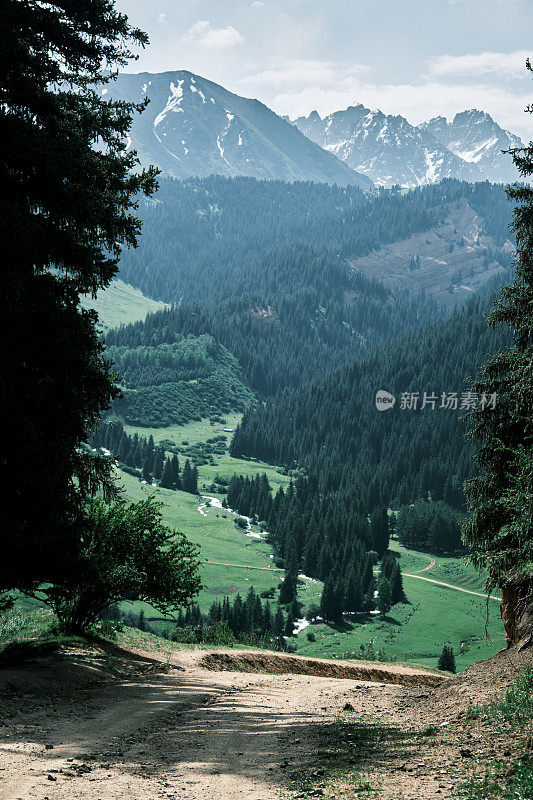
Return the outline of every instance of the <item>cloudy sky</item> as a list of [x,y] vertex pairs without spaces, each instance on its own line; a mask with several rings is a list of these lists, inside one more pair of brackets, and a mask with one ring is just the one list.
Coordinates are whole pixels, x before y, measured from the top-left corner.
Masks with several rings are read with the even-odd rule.
[[259,99],[279,113],[295,117],[317,109],[321,116],[359,102],[390,114],[401,114],[415,124],[439,114],[449,117],[465,108],[480,108],[491,113],[498,122],[528,141],[533,139],[533,116],[522,113],[526,104],[533,100],[532,75],[524,70],[525,57],[533,55],[533,0],[148,0],[117,0],[117,7],[150,35],[150,45],[128,72],[187,69],[242,95]]

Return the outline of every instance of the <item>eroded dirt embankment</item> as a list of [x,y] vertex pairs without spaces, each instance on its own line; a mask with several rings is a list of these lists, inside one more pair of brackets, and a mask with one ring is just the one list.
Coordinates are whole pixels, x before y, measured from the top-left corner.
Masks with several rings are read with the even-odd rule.
[[224,650],[226,651],[213,651],[200,656],[197,662],[200,667],[213,671],[222,670],[236,672],[282,674],[294,674],[383,683],[410,686],[434,687],[440,685],[447,678],[423,670],[391,664],[377,666],[373,663],[338,661],[333,661],[266,652]]

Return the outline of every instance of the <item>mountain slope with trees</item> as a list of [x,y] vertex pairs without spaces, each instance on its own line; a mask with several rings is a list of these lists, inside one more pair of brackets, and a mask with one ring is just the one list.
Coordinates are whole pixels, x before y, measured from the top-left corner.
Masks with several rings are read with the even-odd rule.
[[139,214],[144,224],[144,233],[138,248],[125,252],[121,260],[120,274],[124,281],[139,288],[147,295],[168,302],[196,301],[212,305],[250,295],[259,295],[263,301],[303,288],[320,290],[327,297],[350,288],[350,269],[345,261],[368,255],[389,244],[432,229],[447,218],[449,204],[465,200],[478,215],[483,232],[494,239],[495,249],[506,241],[511,212],[503,187],[486,183],[472,184],[451,180],[405,193],[379,191],[368,197],[356,187],[340,187],[306,183],[287,184],[243,178],[229,179],[214,176],[204,179],[162,180],[155,198],[140,202]]
[[[337,370],[324,378],[247,412],[233,437],[231,451],[234,456],[255,457],[291,468],[300,468],[315,476],[321,491],[350,490],[362,499],[365,510],[381,505],[396,507],[424,498],[442,499],[454,507],[463,507],[462,482],[473,475],[473,464],[464,439],[465,429],[459,420],[468,411],[467,378],[473,376],[487,353],[508,342],[508,336],[501,331],[494,335],[487,328],[484,312],[488,307],[487,299],[479,297],[446,319],[433,322],[407,335],[392,345],[377,349],[368,357]],[[398,399],[392,409],[380,413],[376,408],[375,396],[378,389],[390,392]],[[415,408],[402,408],[402,393],[418,397]],[[432,399],[424,405],[424,392]],[[455,392],[455,401],[448,396]]]

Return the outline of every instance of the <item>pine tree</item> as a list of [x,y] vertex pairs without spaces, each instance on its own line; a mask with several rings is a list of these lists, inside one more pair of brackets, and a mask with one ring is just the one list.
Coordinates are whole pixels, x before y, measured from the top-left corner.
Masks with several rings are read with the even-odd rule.
[[287,605],[292,603],[297,598],[297,582],[294,573],[287,570],[285,573],[284,578],[280,586],[279,601],[281,605]]
[[374,550],[378,553],[379,558],[382,558],[389,546],[390,532],[387,510],[383,507],[374,509],[371,515],[370,524],[370,531]]
[[171,461],[167,456],[164,466],[160,483],[161,488],[171,489],[174,488],[174,479],[172,466]]
[[387,578],[382,578],[378,585],[378,594],[377,603],[381,616],[383,617],[387,614],[391,607],[392,600],[391,595],[391,586]]
[[338,602],[343,600],[338,595],[336,583],[332,576],[328,576],[324,584],[320,604],[320,614],[325,621],[330,622],[337,623],[342,621],[342,607]]
[[[470,436],[478,446],[475,457],[481,473],[466,484],[466,491],[470,516],[464,527],[464,541],[471,547],[473,565],[488,571],[487,590],[503,586],[511,576],[526,582],[525,595],[531,592],[533,553],[533,483],[533,373],[531,367],[533,360],[533,187],[526,185],[513,184],[506,192],[514,202],[513,227],[516,237],[515,280],[510,286],[504,287],[488,320],[492,329],[502,324],[509,328],[513,335],[512,346],[499,352],[486,363],[472,389],[482,398],[489,398],[489,407],[482,408],[483,403],[470,415],[471,429]],[[527,182],[533,174],[533,142],[527,147],[510,150],[516,167]],[[492,396],[496,401],[496,410],[489,408]],[[533,104],[525,110],[533,114]],[[533,71],[528,59],[526,69]]]
[[398,603],[406,603],[406,598],[403,586],[403,580],[401,571],[398,563],[396,562],[392,569],[390,577],[391,599],[391,605],[394,605]]
[[[80,295],[107,287],[115,274],[122,245],[135,245],[141,226],[133,214],[138,192],[151,193],[155,187],[155,171],[139,171],[135,152],[124,148],[133,115],[145,105],[107,99],[101,87],[133,58],[128,46],[144,46],[148,40],[109,0],[73,3],[3,1],[2,22],[0,127],[2,131],[0,235],[3,259],[2,289],[5,300],[3,310],[0,413],[5,421],[0,479],[5,495],[0,514],[0,534],[3,544],[0,572],[0,589],[31,587],[73,574],[82,545],[80,511],[86,498],[100,488],[107,498],[116,497],[110,462],[80,449],[117,392],[96,327],[96,314],[79,307]],[[33,469],[27,469],[29,452]]]
[[153,475],[155,479],[160,480],[162,476],[164,461],[164,452],[163,448],[159,447],[155,450],[154,460]]
[[187,459],[184,466],[181,481],[181,486],[183,491],[194,494],[198,494],[197,480],[198,476],[197,467],[192,468],[189,459]]
[[148,483],[152,483],[151,466],[153,462],[153,458],[149,458],[151,457],[148,453],[144,460],[142,470],[142,479]]
[[451,645],[447,645],[445,644],[442,651],[438,661],[438,669],[441,670],[450,672],[456,674],[456,666],[454,653]]
[[283,612],[280,606],[278,604],[276,611],[274,619],[274,632],[278,638],[279,637],[284,635],[285,625],[285,620]]
[[292,637],[294,634],[294,630],[295,626],[294,622],[294,618],[290,609],[289,610],[286,619],[284,633],[286,637]]
[[363,606],[363,590],[360,576],[358,570],[353,566],[348,575],[343,601],[343,607],[345,611],[356,612],[361,611]]
[[146,632],[148,629],[148,625],[145,618],[145,614],[143,609],[141,609],[140,613],[139,613],[137,626],[140,631]]
[[182,487],[180,476],[180,470],[178,457],[175,453],[171,460],[172,474],[172,478],[173,488],[180,490]]
[[294,620],[298,620],[300,618],[301,610],[301,605],[296,596],[289,606],[289,610],[292,615]]
[[263,614],[263,632],[266,634],[273,631],[274,623],[271,610],[270,604],[268,600],[267,600],[264,607]]

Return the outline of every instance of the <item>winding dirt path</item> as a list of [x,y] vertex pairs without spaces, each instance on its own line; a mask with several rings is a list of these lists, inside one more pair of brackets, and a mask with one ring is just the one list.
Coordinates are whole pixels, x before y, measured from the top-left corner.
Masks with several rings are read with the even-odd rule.
[[282,573],[285,571],[282,569],[271,567],[266,567],[246,565],[230,563],[216,561],[206,560],[201,563],[206,563],[215,565],[235,567],[244,569],[257,570],[268,571]]
[[389,706],[404,691],[420,691],[419,685],[437,685],[442,679],[428,672],[391,665],[356,664],[299,658],[254,651],[182,651],[172,655],[167,673],[162,657],[158,661],[110,647],[109,651],[71,649],[12,671],[0,670],[0,697],[3,718],[0,723],[0,800],[127,800],[142,798],[176,798],[187,800],[274,800],[287,782],[287,772],[299,765],[312,763],[312,739],[319,725],[330,721],[358,686],[364,707],[368,707],[368,692],[379,693],[383,704]]
[[422,580],[433,584],[465,593],[486,599],[501,601],[501,597],[494,595],[489,596],[486,594],[462,588],[458,586],[428,578],[417,574],[402,573],[402,576]]
[[[0,669],[0,800],[272,800],[317,796],[328,798],[350,797],[360,776],[379,789],[380,800],[406,799],[413,800],[452,800],[463,777],[460,747],[464,745],[466,705],[514,681],[528,653],[493,659],[492,666],[474,665],[472,678],[456,677],[434,688],[439,676],[403,666],[349,662],[350,678],[343,674],[344,663],[292,657],[261,651],[213,650],[178,651],[166,656],[125,651],[111,645],[63,649],[10,670]],[[478,755],[490,749],[503,752],[510,744],[491,730],[468,740],[468,746]],[[419,734],[429,725],[439,732],[437,737]],[[300,793],[302,778],[310,789]],[[301,674],[305,668],[316,674]],[[341,719],[356,727],[343,726]]]

